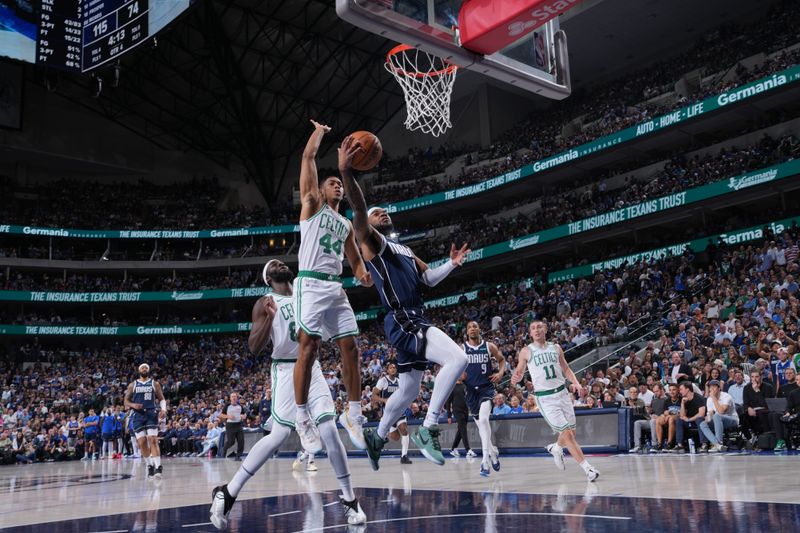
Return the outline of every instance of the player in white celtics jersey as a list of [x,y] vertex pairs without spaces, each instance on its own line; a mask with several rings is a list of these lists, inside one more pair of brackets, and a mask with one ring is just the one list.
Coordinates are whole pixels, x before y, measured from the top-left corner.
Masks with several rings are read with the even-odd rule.
[[[586,460],[575,435],[576,419],[574,411],[572,394],[581,386],[574,373],[569,366],[559,345],[546,341],[547,327],[543,321],[535,320],[530,325],[529,332],[534,341],[519,352],[518,363],[511,380],[512,385],[519,383],[524,377],[526,366],[531,378],[537,402],[545,421],[558,436],[557,442],[547,446],[547,451],[553,455],[556,466],[561,470],[565,470],[563,447],[567,448],[572,456],[585,472],[589,481],[595,481],[599,476],[599,472]],[[567,387],[566,378],[571,382]]]
[[[250,451],[230,482],[213,490],[210,520],[217,529],[227,529],[228,517],[236,498],[244,485],[278,449],[286,440],[295,424],[296,411],[295,406],[293,372],[299,353],[294,324],[296,318],[291,281],[294,275],[285,264],[277,260],[270,260],[264,268],[263,277],[273,292],[257,301],[252,312],[252,327],[248,342],[252,354],[259,354],[272,340],[272,360],[271,373],[273,394],[271,408],[273,424],[271,433],[261,438]],[[339,436],[335,421],[335,409],[330,392],[318,362],[312,364],[310,388],[307,409],[314,418],[342,492],[341,500],[348,523],[353,525],[366,523],[366,517],[355,496],[352,489],[346,451]]]
[[[342,357],[343,379],[348,396],[348,409],[339,418],[339,422],[348,432],[353,445],[362,450],[366,449],[362,426],[367,419],[362,415],[359,358],[355,337],[359,334],[354,312],[343,289],[341,278],[343,260],[346,256],[356,278],[362,285],[372,286],[371,278],[358,249],[351,222],[337,212],[344,195],[342,181],[337,176],[327,176],[318,181],[315,158],[323,137],[331,129],[327,126],[311,121],[315,128],[306,145],[301,162],[300,189],[302,206],[300,220],[301,242],[299,250],[299,269],[295,285],[296,299],[296,321],[300,351],[294,374],[295,395],[297,408],[297,431],[304,448],[312,453],[320,450],[321,446],[316,428],[310,419],[307,406],[311,371],[320,349],[322,340],[336,341]],[[360,148],[354,147],[353,154]]]

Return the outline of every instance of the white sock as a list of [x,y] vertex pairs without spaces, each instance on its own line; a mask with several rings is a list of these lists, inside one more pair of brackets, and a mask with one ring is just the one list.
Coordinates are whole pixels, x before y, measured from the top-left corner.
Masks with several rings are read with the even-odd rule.
[[273,431],[268,435],[261,438],[253,447],[248,454],[232,479],[228,484],[228,491],[232,496],[236,497],[245,484],[263,465],[289,436],[291,433],[291,429],[281,424],[276,423],[273,427]]
[[351,420],[353,420],[357,417],[362,415],[362,407],[360,401],[348,401],[348,415]]
[[488,466],[490,461],[490,457],[492,454],[491,429],[490,421],[491,409],[491,401],[483,401],[480,406],[478,419],[476,421],[478,428],[481,441],[482,453],[482,464]]
[[587,460],[582,461],[579,465],[583,470],[586,473],[588,473],[589,469],[593,468],[592,467],[588,462]]
[[559,453],[563,453],[563,448],[564,447],[560,446],[557,442],[553,444],[552,449],[554,452]]
[[153,459],[151,456],[147,456],[145,459],[148,466],[153,465]]
[[410,440],[410,436],[406,435],[402,436],[401,437],[401,443],[402,451],[401,455],[403,456],[407,456],[409,447]]
[[413,370],[399,374],[399,383],[398,388],[388,399],[384,407],[384,412],[380,421],[377,432],[382,439],[386,439],[390,428],[400,418],[402,414],[419,394],[421,381],[423,376],[423,371]]
[[430,427],[438,424],[440,414],[458,378],[464,371],[467,365],[467,357],[463,350],[448,336],[442,331],[435,327],[429,327],[426,333],[426,339],[425,358],[429,361],[439,364],[441,368],[436,376],[427,414],[423,423],[423,427]]
[[298,404],[296,407],[296,421],[306,420],[310,419],[309,412],[308,414],[307,404]]
[[339,436],[335,423],[330,418],[318,425],[321,438],[327,451],[328,458],[334,470],[342,492],[342,497],[347,501],[353,501],[355,498],[351,483],[346,451]]
[[161,465],[161,456],[159,455],[154,457],[153,458],[154,464],[156,468],[160,467]]

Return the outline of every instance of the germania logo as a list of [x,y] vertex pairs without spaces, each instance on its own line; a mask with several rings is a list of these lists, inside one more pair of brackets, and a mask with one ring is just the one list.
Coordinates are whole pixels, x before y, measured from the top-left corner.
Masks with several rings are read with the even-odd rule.
[[176,291],[173,291],[171,298],[176,301],[198,300],[203,298],[203,292],[187,293],[180,293]]
[[771,170],[738,178],[730,178],[728,185],[730,189],[737,191],[741,189],[753,186],[771,181],[775,179],[778,172],[776,168]]
[[183,332],[183,328],[179,326],[161,327],[148,327],[140,326],[136,329],[137,334],[143,335],[154,334],[180,334]]
[[717,98],[718,105],[723,106],[743,99],[748,98],[782,85],[786,84],[788,80],[786,76],[782,74],[779,75],[775,74],[771,77],[756,83],[727,93],[720,94]]
[[509,247],[513,250],[537,244],[539,241],[539,234],[531,236],[520,239],[511,239],[509,242]]
[[69,236],[69,231],[64,229],[37,228],[27,227],[27,226],[23,228],[23,234],[37,235],[52,236]]
[[210,233],[210,237],[219,237],[242,236],[250,235],[249,228],[239,228],[241,229],[223,230],[212,230]]

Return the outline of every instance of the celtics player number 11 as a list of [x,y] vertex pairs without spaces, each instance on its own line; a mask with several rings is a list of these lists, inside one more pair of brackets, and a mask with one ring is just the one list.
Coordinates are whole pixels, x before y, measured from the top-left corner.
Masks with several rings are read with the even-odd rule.
[[[518,363],[511,380],[512,385],[516,385],[523,379],[527,365],[540,411],[546,422],[558,436],[557,442],[548,445],[546,449],[553,457],[556,465],[560,470],[565,470],[563,451],[565,446],[585,472],[589,481],[595,481],[599,476],[599,472],[586,460],[575,435],[576,422],[572,393],[582,386],[569,366],[559,345],[546,340],[547,326],[542,320],[535,320],[530,324],[529,333],[534,341],[519,352]],[[566,378],[571,382],[567,389]]]

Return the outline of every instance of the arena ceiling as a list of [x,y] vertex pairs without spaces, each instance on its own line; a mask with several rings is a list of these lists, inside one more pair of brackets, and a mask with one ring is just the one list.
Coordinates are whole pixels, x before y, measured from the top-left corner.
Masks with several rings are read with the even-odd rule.
[[[288,165],[301,150],[309,134],[308,119],[312,117],[332,125],[338,133],[367,128],[376,131],[405,106],[401,89],[383,67],[385,52],[394,44],[341,21],[335,13],[335,0],[199,0],[192,9],[156,38],[158,44],[123,57],[118,85],[112,88],[113,68],[100,73],[105,87],[99,98],[73,98],[168,150],[198,151],[226,167],[238,160],[260,187],[267,201],[271,203],[285,178],[295,179]],[[741,0],[710,0],[704,3],[704,15],[724,6],[726,18],[696,17],[691,25],[681,24],[687,13],[678,7],[690,8],[694,0],[616,0],[612,2],[586,0],[584,8],[566,20],[575,78],[586,84],[613,71],[630,67],[670,48],[679,49],[689,35],[726,21],[729,13],[739,14],[757,9],[752,2]],[[584,50],[606,59],[600,63],[585,56]],[[633,47],[637,54],[621,54],[622,49]],[[76,83],[86,85],[86,80],[70,80],[61,84]],[[659,26],[658,31],[630,28]],[[474,87],[474,83],[463,83],[461,91]],[[625,24],[618,22],[626,10]]]

